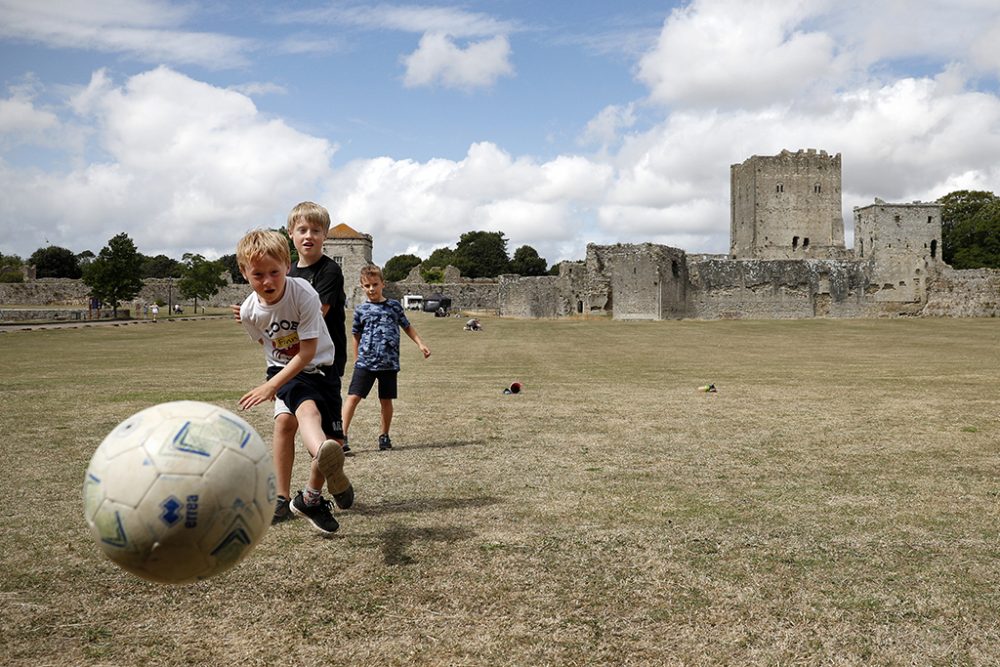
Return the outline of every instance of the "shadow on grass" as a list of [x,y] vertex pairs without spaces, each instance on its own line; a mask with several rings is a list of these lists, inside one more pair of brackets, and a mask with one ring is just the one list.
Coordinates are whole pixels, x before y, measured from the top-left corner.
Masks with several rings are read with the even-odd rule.
[[406,553],[409,547],[416,542],[421,541],[443,542],[449,544],[471,538],[475,534],[467,529],[450,527],[446,528],[412,528],[397,524],[393,524],[380,535],[381,551],[386,565],[409,565],[418,562],[414,558]]
[[377,454],[382,455],[393,452],[400,452],[410,450],[419,450],[448,449],[488,444],[490,439],[481,438],[474,440],[453,440],[445,442],[432,442],[400,445],[395,443],[389,452],[384,452],[378,449],[374,444],[369,448],[365,448],[359,449],[355,448],[354,441],[351,441],[352,449],[348,454],[348,456]]
[[486,496],[484,497],[462,498],[411,499],[403,501],[374,504],[368,504],[358,503],[349,512],[366,515],[383,515],[397,513],[406,513],[429,512],[444,510],[477,508],[491,505],[501,502],[496,498]]

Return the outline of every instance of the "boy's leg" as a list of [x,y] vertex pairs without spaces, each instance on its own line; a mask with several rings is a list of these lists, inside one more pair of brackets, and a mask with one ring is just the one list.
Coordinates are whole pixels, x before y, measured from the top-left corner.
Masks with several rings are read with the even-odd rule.
[[344,402],[342,414],[343,431],[346,437],[349,431],[349,427],[359,403],[362,400],[360,396],[349,394]]
[[294,459],[294,441],[297,425],[296,418],[289,412],[280,412],[275,416],[273,430],[273,458],[276,481],[276,489],[278,497],[273,518],[272,524],[280,523],[292,517],[290,513],[289,504],[292,495],[290,491],[292,470]]
[[274,421],[273,438],[273,456],[275,469],[277,494],[286,498],[291,498],[290,490],[291,478],[294,459],[294,440],[297,429],[297,419],[290,413],[284,413],[276,416]]
[[392,448],[391,440],[389,434],[393,413],[393,399],[380,399],[381,434],[379,437],[379,450],[386,450]]
[[381,432],[379,439],[379,450],[387,450],[393,448],[389,434],[393,415],[393,401],[397,396],[397,371],[384,371],[379,374],[379,388],[378,393],[380,404]]
[[338,506],[343,509],[350,507],[354,496],[353,488],[347,476],[343,472],[345,457],[341,444],[336,440],[328,439],[322,425],[322,416],[314,401],[308,400],[300,404],[296,411],[300,434],[307,449],[313,457],[310,470],[309,487],[320,491],[325,483]]

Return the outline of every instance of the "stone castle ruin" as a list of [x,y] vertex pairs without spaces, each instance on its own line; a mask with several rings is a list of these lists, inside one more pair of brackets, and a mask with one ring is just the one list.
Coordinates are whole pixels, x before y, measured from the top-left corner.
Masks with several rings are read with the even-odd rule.
[[[769,156],[753,156],[731,167],[730,252],[725,255],[688,254],[684,250],[657,244],[588,245],[585,260],[561,263],[559,276],[525,277],[505,274],[495,279],[466,279],[452,266],[445,271],[444,284],[425,284],[417,266],[406,279],[386,286],[388,296],[443,294],[452,299],[452,309],[514,317],[605,317],[652,320],[687,318],[724,319],[862,318],[904,316],[993,317],[1000,315],[1000,269],[954,270],[941,260],[941,215],[938,203],[888,203],[878,199],[872,204],[854,209],[854,249],[845,248],[841,198],[841,156],[809,149]],[[360,267],[372,261],[372,237],[343,224],[332,228],[323,250],[343,266],[349,308],[365,298],[357,284]],[[0,286],[0,303],[86,303],[86,288],[74,281],[36,281]],[[230,285],[206,303],[219,306],[240,301],[247,292],[247,285]],[[171,284],[150,279],[139,300],[167,299]]]
[[445,285],[427,285],[420,280],[418,268],[394,287],[398,294],[440,292],[452,296],[456,308],[519,317],[610,316],[616,319],[756,319],[830,317],[943,316],[997,317],[1000,312],[1000,270],[954,270],[942,261],[940,204],[919,202],[895,204],[876,199],[873,204],[854,208],[855,248],[845,248],[841,199],[841,156],[811,149],[769,156],[753,156],[731,167],[730,251],[728,255],[698,255],[658,244],[589,245],[585,260],[561,263],[559,276],[534,277],[504,276],[489,281],[461,279],[455,271],[446,274]]

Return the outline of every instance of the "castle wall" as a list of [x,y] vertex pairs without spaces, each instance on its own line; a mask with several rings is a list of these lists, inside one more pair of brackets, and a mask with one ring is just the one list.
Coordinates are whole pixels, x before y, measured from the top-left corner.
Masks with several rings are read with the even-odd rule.
[[862,317],[868,314],[865,292],[867,279],[858,262],[839,260],[736,260],[706,258],[692,260],[689,265],[689,310],[691,317],[703,319],[790,319],[820,317]]
[[844,247],[844,233],[841,209],[841,155],[830,156],[825,152],[808,149],[795,152],[784,150],[777,156],[753,156],[740,164],[731,166],[731,257],[737,259],[794,259],[835,257]]
[[687,264],[685,252],[664,245],[648,244],[618,244],[610,246],[588,245],[588,267],[595,271],[590,276],[591,311],[599,310],[595,307],[603,301],[603,310],[609,311],[615,319],[667,319],[687,316]]
[[949,317],[1000,317],[1000,269],[980,269],[956,270],[946,266],[932,277],[930,281],[928,301],[920,313],[926,316]]

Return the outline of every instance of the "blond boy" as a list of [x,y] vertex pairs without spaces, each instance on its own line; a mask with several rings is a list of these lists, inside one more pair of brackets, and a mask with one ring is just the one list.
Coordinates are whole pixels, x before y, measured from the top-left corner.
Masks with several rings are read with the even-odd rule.
[[286,276],[290,266],[290,254],[285,239],[279,232],[255,229],[243,237],[237,246],[236,255],[240,271],[254,290],[239,307],[240,322],[252,339],[262,344],[267,366],[267,380],[242,396],[238,405],[245,410],[277,398],[285,404],[294,416],[304,444],[313,458],[307,485],[290,503],[291,511],[308,519],[313,526],[324,533],[333,533],[340,526],[332,514],[330,502],[322,497],[323,482],[341,509],[353,503],[354,489],[343,471],[344,453],[335,437],[343,438],[335,403],[329,399],[332,394],[339,396],[339,380],[334,373],[335,347],[322,318],[318,295],[305,279]]

